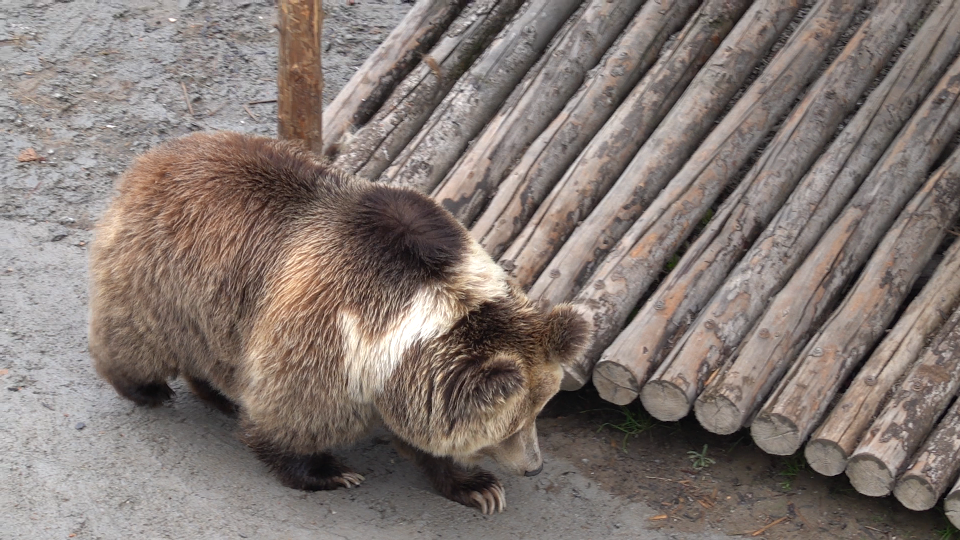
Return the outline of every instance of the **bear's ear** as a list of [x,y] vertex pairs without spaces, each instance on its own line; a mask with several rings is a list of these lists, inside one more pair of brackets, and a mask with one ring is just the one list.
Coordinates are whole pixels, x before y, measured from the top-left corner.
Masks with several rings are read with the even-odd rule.
[[498,358],[483,360],[468,358],[451,371],[444,390],[444,398],[449,407],[467,413],[487,410],[506,401],[514,395],[522,391],[524,386],[524,379],[518,363],[508,358]]
[[569,304],[561,304],[551,309],[547,316],[547,348],[562,365],[573,360],[586,349],[589,341],[590,330],[588,322]]
[[367,245],[379,247],[389,260],[399,261],[412,269],[425,271],[435,275],[443,272],[462,258],[466,248],[466,237],[461,226],[454,218],[431,199],[415,191],[374,184],[361,198],[357,226],[357,234]]

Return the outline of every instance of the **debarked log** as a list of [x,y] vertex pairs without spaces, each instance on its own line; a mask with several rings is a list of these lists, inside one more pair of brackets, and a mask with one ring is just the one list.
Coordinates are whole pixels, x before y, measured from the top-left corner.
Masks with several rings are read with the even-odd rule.
[[[564,40],[551,48],[549,60],[517,97],[508,100],[436,189],[432,197],[464,224],[470,225],[501,181],[505,173],[535,138],[543,132],[564,108],[581,85],[590,85],[592,101],[604,103],[611,109],[626,95],[656,58],[662,45],[698,4],[697,0],[682,0],[661,4],[632,0],[613,3],[600,1],[590,4]],[[602,62],[589,80],[585,82],[589,70],[598,64],[602,57]]]
[[[587,217],[617,178],[609,170],[623,170],[621,161],[632,159],[631,164],[652,163],[650,182],[643,176],[630,175],[638,184],[637,188],[651,198],[680,167],[708,132],[729,101],[776,41],[800,7],[800,0],[761,0],[752,5],[696,76],[650,137],[633,156],[615,150],[610,157],[589,153],[600,145],[621,143],[607,140],[595,140],[582,156],[563,176],[501,257],[501,264],[511,272],[521,286],[529,287],[560,248],[580,221]],[[572,250],[569,257],[576,267],[593,258],[589,250]],[[612,247],[615,240],[600,238],[599,230],[590,243],[599,242],[606,248]],[[573,276],[581,281],[587,276]]]
[[742,180],[737,190],[726,199],[671,272],[602,356],[594,371],[594,382],[603,398],[616,404],[627,404],[640,393],[645,409],[660,420],[675,421],[689,413],[689,404],[684,393],[675,394],[670,400],[671,380],[652,380],[641,392],[640,388],[669,352],[673,343],[721,284],[727,273],[754,241],[822,151],[839,125],[890,58],[922,11],[923,3],[890,3],[878,7],[861,25],[840,54],[806,93],[804,99],[792,110],[758,160]]
[[[622,236],[591,277],[588,285],[574,299],[593,322],[593,344],[581,358],[583,371],[587,373],[591,365],[614,340],[637,302],[657,277],[669,258],[681,245],[726,186],[735,179],[740,169],[762,142],[766,134],[789,109],[799,92],[815,74],[817,69],[854,15],[854,6],[846,0],[821,0],[800,24],[796,31],[729,112],[641,215],[636,213],[642,205],[623,204],[632,197],[623,191],[625,178],[612,189],[583,225],[599,225],[603,232],[602,237],[615,238],[634,219],[639,218]],[[587,269],[589,261],[571,259],[567,246],[574,245],[595,257],[603,253],[597,237],[589,239],[584,236],[590,228],[580,227],[530,290],[530,296],[552,303],[563,301],[576,285],[574,277]]]
[[490,202],[471,228],[471,234],[495,257],[499,257],[526,224],[552,188],[569,171],[570,178],[616,178],[659,122],[667,113],[749,4],[749,0],[707,0],[691,18],[674,43],[647,72],[614,112],[618,97],[607,97],[607,88],[598,77],[590,80],[539,137],[530,146],[500,185]]
[[522,0],[478,0],[467,5],[423,60],[394,90],[373,118],[343,143],[335,161],[335,166],[369,179],[376,179],[411,140],[457,81],[503,28],[522,3]]
[[938,333],[934,341],[903,380],[899,389],[871,426],[864,439],[851,456],[845,471],[856,491],[869,496],[887,496],[894,487],[894,482],[903,471],[907,462],[944,412],[960,388],[960,310],[958,308]]
[[718,376],[774,294],[782,287],[832,222],[952,60],[960,44],[954,37],[960,30],[960,1],[954,0],[939,5],[876,89],[872,91],[854,117],[806,175],[771,222],[730,274],[670,352],[651,379],[658,382],[650,392],[662,391],[650,398],[671,403],[660,414],[678,417],[686,415],[707,383]]
[[936,429],[928,438],[912,460],[911,464],[898,480],[893,491],[895,497],[907,508],[917,511],[924,511],[933,508],[960,471],[960,400],[955,400],[954,404],[940,421]]
[[528,0],[518,14],[458,81],[415,136],[379,178],[379,180],[429,193],[433,190],[475,136],[480,132],[525,75],[530,79],[535,71],[534,65],[556,34],[560,40],[566,32],[561,27],[569,28],[573,23],[566,20],[580,5],[582,0]]
[[841,474],[845,469],[849,455],[854,451],[862,436],[879,411],[894,386],[917,359],[928,340],[943,324],[950,314],[960,303],[960,242],[955,241],[948,250],[928,283],[911,303],[864,365],[860,369],[839,401],[834,405],[826,419],[814,433],[805,447],[805,456],[812,469],[824,475],[833,476]]
[[923,183],[927,172],[960,125],[960,58],[952,65],[841,213],[831,225],[784,287],[772,300],[763,315],[743,341],[738,355],[698,398],[695,405],[696,417],[708,431],[724,434],[736,431],[756,412],[810,337],[832,311],[845,287],[856,274],[906,203]]
[[826,412],[843,383],[884,334],[906,296],[960,212],[960,154],[955,154],[931,177],[911,200],[874,252],[852,289],[814,337],[809,342],[752,423],[751,432],[755,443],[766,452],[778,455],[792,455],[797,451]]
[[466,0],[421,0],[408,13],[344,86],[323,113],[323,153],[334,154],[345,134],[354,128],[362,125],[371,118],[394,88],[416,65],[424,53],[429,50],[467,2]]

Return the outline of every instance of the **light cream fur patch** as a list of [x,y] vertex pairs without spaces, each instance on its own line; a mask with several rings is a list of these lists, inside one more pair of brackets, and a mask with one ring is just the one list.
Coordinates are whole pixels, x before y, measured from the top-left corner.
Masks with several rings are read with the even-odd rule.
[[435,286],[422,287],[416,294],[407,309],[399,315],[384,334],[374,335],[355,314],[344,311],[338,314],[338,322],[344,343],[344,361],[348,384],[348,393],[353,400],[362,403],[370,403],[399,366],[407,350],[418,341],[425,341],[439,336],[448,331],[465,313],[463,307],[450,294]]

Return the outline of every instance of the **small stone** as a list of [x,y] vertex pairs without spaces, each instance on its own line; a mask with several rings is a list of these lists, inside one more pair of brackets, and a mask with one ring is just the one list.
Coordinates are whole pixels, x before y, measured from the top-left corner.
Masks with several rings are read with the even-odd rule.
[[87,425],[83,422],[79,422],[75,425],[75,429],[78,430],[83,430],[86,426]]

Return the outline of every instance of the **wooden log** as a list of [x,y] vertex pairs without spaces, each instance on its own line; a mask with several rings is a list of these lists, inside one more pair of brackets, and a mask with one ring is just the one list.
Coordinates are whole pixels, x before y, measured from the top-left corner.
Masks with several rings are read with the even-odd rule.
[[[605,153],[585,155],[559,181],[500,259],[521,286],[529,287],[552,258],[558,262],[554,274],[559,278],[569,274],[569,279],[581,283],[600,259],[588,249],[572,248],[561,247],[578,224],[596,233],[588,244],[600,244],[605,251],[615,244],[617,239],[604,236],[590,227],[592,210],[614,182],[631,182],[644,204],[655,195],[693,152],[736,92],[780,36],[802,4],[799,0],[761,0],[753,4],[718,48],[632,159],[624,172],[618,176],[613,171],[623,170],[623,163],[632,157],[618,149]],[[638,174],[644,163],[651,165],[645,174]],[[629,193],[620,203],[631,200]],[[624,122],[622,129],[627,130],[631,127]],[[617,146],[621,142],[606,141]],[[581,273],[571,269],[584,268]]]
[[420,64],[398,85],[377,113],[343,145],[335,161],[335,165],[366,178],[375,179],[382,173],[416,134],[457,81],[502,29],[522,4],[522,0],[478,0],[467,5]]
[[956,483],[946,497],[944,503],[944,513],[952,524],[956,527],[960,527],[960,479]]
[[958,308],[940,331],[928,350],[906,376],[899,389],[880,414],[850,458],[846,471],[851,483],[858,492],[870,496],[887,496],[893,488],[895,479],[902,473],[906,463],[944,412],[960,387],[960,310]]
[[659,414],[678,416],[687,414],[706,384],[729,360],[747,332],[762,313],[773,294],[780,289],[843,207],[952,60],[960,44],[954,37],[960,30],[960,1],[942,2],[930,16],[879,86],[872,92],[851,121],[812,168],[755,243],[730,274],[667,356],[653,378],[662,382],[660,400],[672,400],[671,410]]
[[534,213],[549,191],[568,170],[571,178],[597,178],[601,175],[614,179],[670,109],[747,7],[749,0],[707,0],[691,18],[672,46],[645,75],[610,117],[613,100],[593,95],[597,92],[605,93],[606,89],[594,80],[569,102],[565,109],[533,143],[500,185],[490,203],[471,228],[472,235],[495,257],[499,257]]
[[960,471],[960,400],[955,400],[954,404],[940,421],[937,428],[924,443],[922,448],[912,460],[911,464],[897,482],[893,491],[895,497],[907,508],[917,511],[924,511],[933,508]]
[[[590,278],[591,285],[576,295],[575,301],[593,324],[593,343],[577,362],[566,369],[575,378],[578,368],[586,372],[616,337],[636,303],[659,274],[667,260],[680,246],[727,184],[732,180],[810,79],[859,8],[848,0],[820,0],[780,51],[688,161],[620,240]],[[531,296],[555,303],[565,299],[575,280],[570,278],[586,269],[583,260],[574,260],[564,246],[561,259],[552,261],[531,289]],[[637,206],[625,205],[622,183],[612,189],[591,216],[592,225],[604,221],[604,236],[611,239],[622,227],[620,220],[627,222],[636,217]],[[603,249],[595,237],[585,253],[595,254]],[[582,227],[571,239],[581,246],[586,245]],[[604,381],[595,379],[600,389]]]
[[844,288],[862,265],[901,209],[922,183],[928,170],[960,125],[960,60],[956,60],[862,185],[850,202],[829,228],[781,291],[777,294],[741,345],[738,356],[706,389],[697,399],[694,410],[698,419],[708,431],[726,434],[738,430],[755,412],[816,329],[830,313]]
[[842,397],[834,406],[824,422],[813,434],[805,447],[805,456],[812,469],[824,475],[833,476],[841,474],[846,466],[848,457],[855,449],[863,434],[880,410],[891,390],[918,357],[923,347],[960,303],[960,242],[954,242],[928,283],[912,302],[855,377]]
[[[611,111],[636,84],[645,70],[653,63],[666,39],[676,31],[699,4],[699,0],[679,0],[663,4],[632,0],[612,3],[597,0],[590,4],[563,42],[553,49],[553,55],[522,93],[506,103],[434,191],[432,197],[464,224],[472,223],[509,168],[566,107],[575,104],[570,100],[580,87],[580,94],[573,101],[582,101],[589,93],[589,103],[599,104]],[[602,59],[589,81],[585,81],[589,70]],[[593,121],[603,122],[601,116]]]
[[960,212],[960,159],[951,159],[931,177],[911,200],[871,256],[852,289],[805,348],[751,424],[751,433],[756,444],[766,452],[778,455],[794,455],[822,418],[843,383],[883,336],[913,284]]
[[414,68],[421,58],[436,42],[468,0],[420,0],[411,9],[404,18],[361,66],[329,105],[323,114],[324,140],[323,153],[330,155],[335,154],[344,138],[351,130],[364,124],[373,116],[398,83]]
[[[594,382],[603,398],[618,404],[626,404],[636,398],[651,371],[665,358],[676,338],[696,316],[722,282],[728,272],[765,227],[830,139],[841,122],[886,63],[922,11],[923,3],[888,2],[877,8],[860,27],[831,65],[806,93],[801,103],[794,108],[757,162],[710,220],[706,228],[687,250],[683,257],[629,324],[606,350],[594,370]],[[669,396],[677,387],[668,379],[653,378],[640,394],[645,408],[658,419],[673,421],[685,416],[690,409],[684,393]]]
[[[582,0],[528,0],[514,19],[474,63],[435,110],[416,136],[381,175],[380,180],[430,193],[450,169],[467,145],[481,130],[537,61],[555,35],[560,42],[573,23],[567,23],[564,30],[559,30],[580,4]],[[535,76],[536,67],[526,79]]]
[[278,16],[280,36],[278,54],[277,102],[278,112],[278,134],[279,138],[303,141],[310,150],[322,151],[322,102],[323,80],[321,65],[321,42],[323,14],[322,0],[280,0]]

